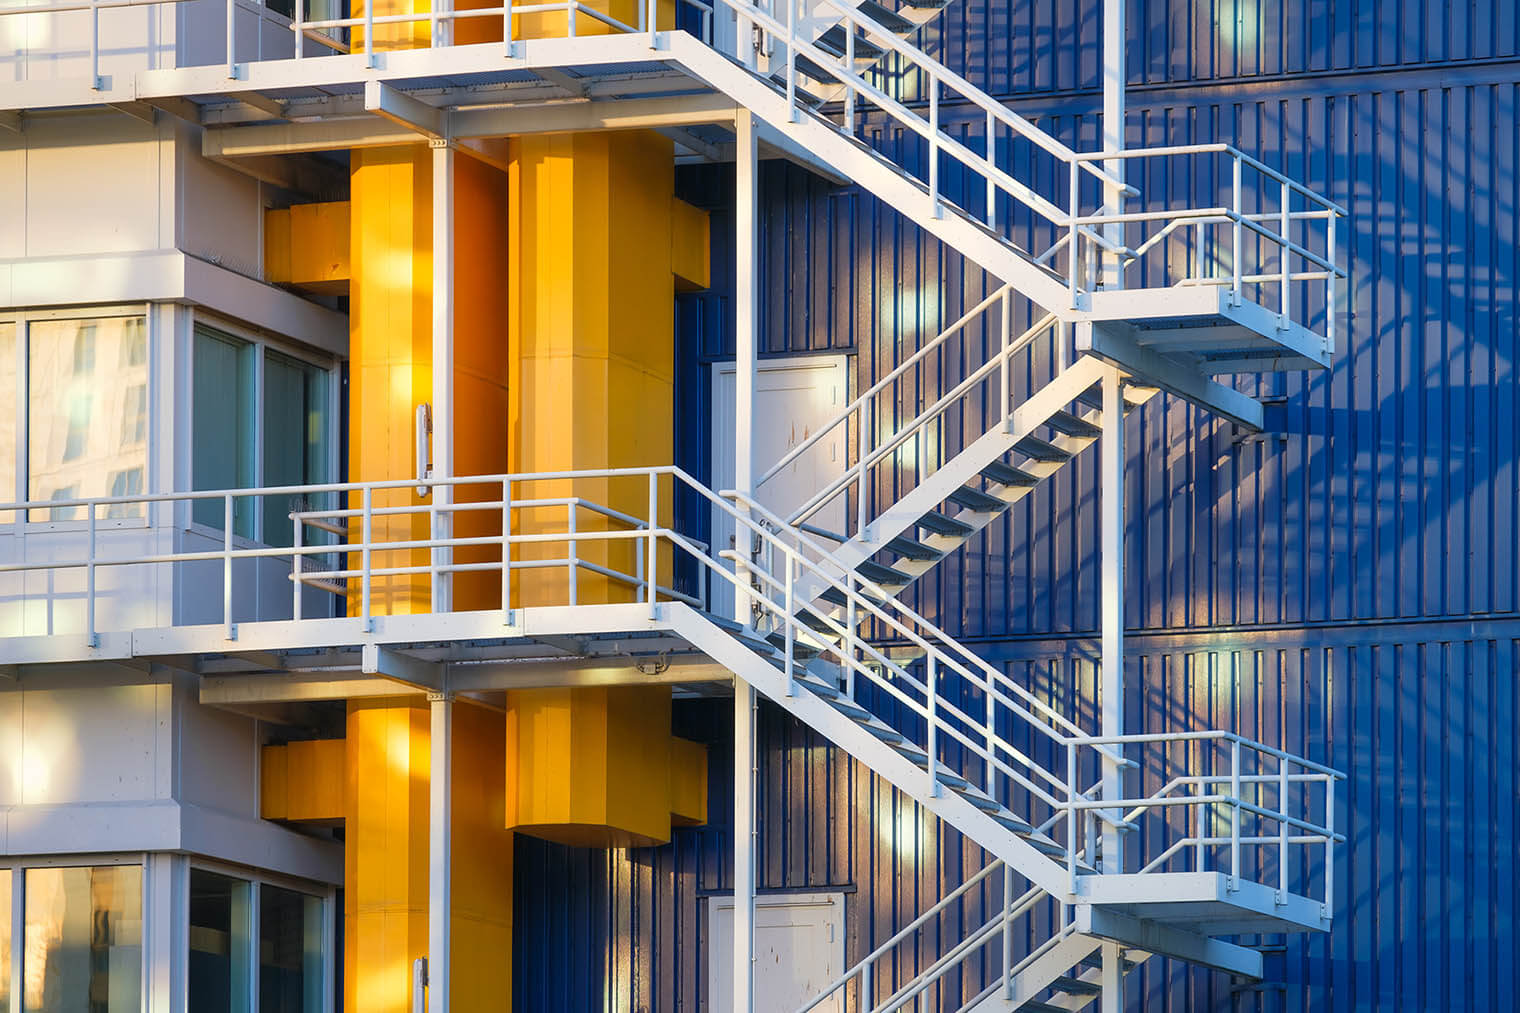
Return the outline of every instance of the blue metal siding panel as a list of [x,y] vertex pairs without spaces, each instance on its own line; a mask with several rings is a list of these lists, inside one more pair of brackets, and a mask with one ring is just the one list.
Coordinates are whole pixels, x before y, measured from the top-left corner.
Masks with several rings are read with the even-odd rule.
[[[1504,1008],[1520,986],[1514,948],[1520,646],[1515,342],[1520,203],[1517,64],[1443,66],[1442,61],[1516,58],[1517,6],[1285,0],[1238,6],[1280,27],[1278,44],[1231,57],[1211,19],[1232,2],[1131,3],[1133,140],[1151,144],[1226,139],[1298,175],[1351,209],[1345,341],[1333,371],[1261,380],[1274,432],[1249,440],[1182,401],[1160,397],[1129,421],[1131,727],[1236,727],[1349,770],[1337,813],[1350,838],[1338,870],[1337,929],[1330,937],[1290,937],[1267,971],[1287,988],[1234,994],[1227,979],[1175,965],[1149,965],[1131,986],[1130,1009],[1285,1010]],[[811,185],[799,170],[767,164],[768,229],[799,229],[799,235],[768,239],[763,267],[768,352],[854,349],[857,386],[881,374],[988,291],[986,278],[863,193]],[[1095,459],[1083,457],[922,583],[917,606],[1075,714],[1091,719],[1090,635],[1097,623]],[[765,887],[850,885],[850,956],[956,885],[979,858],[931,826],[923,829],[923,862],[895,850],[903,801],[851,763],[773,717],[766,722]],[[1092,147],[1096,126],[1094,2],[962,3],[932,40],[948,60],[1069,141]],[[668,866],[682,930],[682,957],[669,956],[673,935],[639,936],[630,965],[683,983],[649,995],[649,1009],[692,1008],[706,979],[691,969],[699,932],[693,891],[728,888],[726,825],[681,833],[668,858],[585,855],[576,862]],[[731,262],[718,291],[682,308],[682,335],[709,360],[722,355]],[[1203,198],[1220,181],[1160,170],[1143,180],[1146,192]],[[683,186],[705,191],[722,220],[733,178],[725,169],[683,173]],[[727,821],[727,758],[715,757],[713,816]],[[607,920],[584,925],[589,951],[613,953]],[[932,371],[904,387],[898,413],[915,412]],[[573,883],[634,904],[608,874]],[[544,863],[527,840],[519,846],[519,876],[537,876]],[[1312,76],[1326,71],[1397,68],[1361,77]],[[706,415],[682,421],[700,445]],[[703,474],[710,447],[681,462]],[[1276,82],[1223,81],[1237,75],[1288,76]],[[945,172],[947,192],[965,185],[960,174]],[[951,356],[932,367],[953,376]],[[726,736],[726,714],[709,719]]]

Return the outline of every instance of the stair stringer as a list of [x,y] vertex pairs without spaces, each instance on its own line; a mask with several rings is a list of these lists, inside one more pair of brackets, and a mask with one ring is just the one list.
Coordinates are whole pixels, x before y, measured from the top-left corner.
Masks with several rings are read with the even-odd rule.
[[873,771],[1046,892],[1069,904],[1073,898],[1068,870],[1034,848],[956,792],[946,789],[934,794],[927,773],[804,687],[788,696],[785,675],[685,603],[662,603],[659,609],[671,628],[688,642]]
[[1000,235],[971,220],[953,206],[932,199],[927,189],[890,161],[842,133],[837,126],[808,111],[795,109],[782,93],[692,35],[668,32],[668,54],[689,72],[815,154],[893,208],[912,216],[914,222],[1043,308],[1067,320],[1084,319],[1084,314],[1072,306],[1072,293],[1065,281]]

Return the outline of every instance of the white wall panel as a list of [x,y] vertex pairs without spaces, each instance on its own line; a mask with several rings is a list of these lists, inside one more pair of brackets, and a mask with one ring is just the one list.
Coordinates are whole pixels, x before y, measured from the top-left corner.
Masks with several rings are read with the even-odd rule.
[[160,241],[160,215],[172,212],[160,206],[159,174],[163,169],[157,129],[122,114],[112,113],[103,116],[29,119],[25,133],[25,247],[19,256],[36,257],[156,249]]

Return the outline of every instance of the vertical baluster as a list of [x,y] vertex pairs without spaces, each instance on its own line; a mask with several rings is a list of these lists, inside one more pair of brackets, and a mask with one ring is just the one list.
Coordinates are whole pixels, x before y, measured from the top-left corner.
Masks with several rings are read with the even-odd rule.
[[1013,904],[1012,869],[1004,862],[1002,869],[1003,891],[1002,952],[1002,977],[1005,997],[1011,998],[1013,989],[1012,969],[1013,971],[1011,926],[1012,908]]
[[1240,744],[1239,738],[1233,738],[1232,743],[1231,772],[1231,874],[1228,889],[1233,890],[1238,888],[1240,873]]
[[1232,302],[1238,306],[1242,300],[1241,285],[1242,269],[1241,265],[1243,224],[1241,219],[1242,199],[1242,163],[1239,155],[1233,156],[1232,205],[1233,238],[1232,243]]
[[372,582],[371,578],[372,558],[372,487],[366,485],[363,490],[362,503],[362,520],[361,531],[363,540],[361,548],[361,615],[366,632],[372,631]]
[[997,192],[993,171],[996,167],[995,134],[995,119],[993,111],[989,109],[986,116],[986,160],[987,164],[986,197],[987,208],[986,221],[988,228],[995,231],[997,227]]
[[785,553],[785,577],[784,586],[785,658],[786,696],[796,696],[795,673],[795,637],[797,618],[794,610],[795,602],[794,596],[795,556],[789,548]]
[[1326,317],[1325,351],[1329,354],[1335,353],[1336,337],[1336,291],[1337,287],[1336,266],[1337,262],[1336,249],[1336,213],[1332,209],[1328,212],[1327,227],[1327,260],[1330,266],[1327,271],[1325,311]]
[[1068,232],[1067,246],[1068,260],[1068,279],[1069,295],[1072,308],[1076,308],[1079,303],[1079,249],[1077,221],[1079,209],[1079,190],[1078,161],[1072,160],[1069,165],[1068,220],[1067,224]]
[[96,630],[96,568],[97,548],[95,503],[89,503],[87,507],[88,541],[87,572],[87,597],[86,601],[87,617],[87,641],[91,647],[99,645]]
[[656,472],[650,471],[648,479],[648,519],[649,523],[645,565],[648,600],[651,618],[655,616],[657,595],[657,536],[659,524],[658,519],[658,477]]
[[1281,903],[1285,901],[1289,886],[1289,825],[1286,819],[1289,813],[1288,800],[1290,786],[1289,777],[1289,760],[1285,757],[1279,757],[1279,812],[1283,819],[1279,820],[1279,895],[1276,902]]
[[293,26],[295,41],[294,59],[300,59],[304,58],[304,42],[305,0],[295,0]]
[[793,123],[799,119],[799,111],[796,101],[796,41],[795,22],[796,8],[800,0],[783,0],[786,4],[786,17],[785,24],[787,49],[786,62],[786,93],[789,115]]
[[[228,79],[236,79],[238,75],[236,63],[236,40],[235,17],[236,9],[235,0],[226,0],[226,75]],[[97,22],[94,35],[98,35],[98,17],[92,5],[92,19]],[[93,50],[98,51],[98,44],[92,38]],[[98,75],[98,67],[93,67],[92,71]],[[97,85],[100,78],[96,77]],[[95,54],[92,50],[92,60]]]
[[293,519],[292,550],[292,620],[298,620],[302,619],[302,556],[304,525],[302,520],[298,517]]
[[1332,916],[1334,904],[1334,858],[1333,849],[1335,834],[1335,805],[1334,801],[1335,787],[1335,777],[1326,774],[1325,827],[1326,831],[1324,857],[1325,874],[1324,901],[1322,915],[1327,918]]
[[230,492],[224,495],[223,595],[225,636],[227,640],[235,640],[235,630],[232,611],[233,591],[232,566],[233,511],[233,498]]
[[939,83],[933,74],[929,74],[929,177],[928,181],[931,215],[936,218],[941,217],[941,207],[939,187],[939,89]]
[[504,622],[510,622],[511,566],[511,478],[502,478],[502,507],[501,526],[502,530],[501,551],[501,606]]
[[1291,185],[1285,180],[1281,186],[1280,228],[1281,232],[1281,251],[1280,314],[1279,329],[1287,329],[1290,320],[1291,306],[1290,253],[1289,245],[1291,238]]
[[1076,859],[1078,835],[1076,802],[1078,798],[1075,744],[1067,741],[1067,797],[1066,814],[1067,818],[1066,853],[1069,884],[1069,892],[1075,895],[1077,888],[1077,876]]
[[1011,424],[1012,418],[1010,363],[1010,354],[1012,335],[1012,319],[1011,288],[1003,287],[1001,302],[1001,338],[1000,369],[1001,399],[999,407],[999,416],[1004,422],[1005,429]]
[[578,546],[575,538],[576,530],[576,508],[575,499],[572,495],[567,506],[567,532],[569,536],[567,546],[567,576],[569,604],[573,606],[578,604]]
[[[91,0],[90,9],[91,26],[90,31],[90,86],[92,90],[100,90],[102,83],[99,67],[99,10],[95,0]],[[228,35],[229,54],[231,53],[232,37],[230,26]],[[233,76],[231,69],[231,55],[229,55],[229,77]],[[231,8],[229,2],[229,17]]]
[[938,694],[937,663],[936,654],[930,653],[927,659],[926,683],[927,707],[927,763],[930,780],[930,797],[941,797],[942,788],[938,775],[938,729],[937,700]]

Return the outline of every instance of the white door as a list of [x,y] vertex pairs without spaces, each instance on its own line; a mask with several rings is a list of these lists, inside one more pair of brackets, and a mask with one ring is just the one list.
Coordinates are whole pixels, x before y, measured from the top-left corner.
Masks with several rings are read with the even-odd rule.
[[[788,452],[835,419],[847,403],[848,373],[846,356],[806,356],[763,360],[758,363],[751,440],[753,451],[752,471],[756,481]],[[784,518],[840,475],[847,464],[845,425],[839,425],[782,471],[757,489],[759,503]],[[712,445],[712,473],[714,490],[734,487],[735,364],[730,362],[714,366]],[[809,524],[829,531],[843,532],[847,497],[840,495],[807,520]],[[715,509],[712,527],[714,553],[734,548],[734,531],[730,518]],[[729,617],[733,612],[732,589],[726,582],[713,581],[711,611]]]
[[[763,895],[756,898],[755,922],[754,1013],[791,1013],[807,1003],[844,972],[844,893]],[[727,1013],[733,1009],[733,938],[734,906],[732,897],[710,897],[709,902],[709,928],[707,953],[708,1013]],[[822,1013],[842,1013],[844,1008],[840,994],[815,1008]]]

